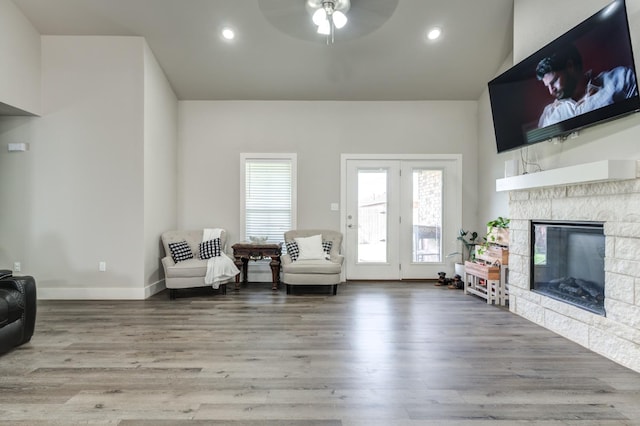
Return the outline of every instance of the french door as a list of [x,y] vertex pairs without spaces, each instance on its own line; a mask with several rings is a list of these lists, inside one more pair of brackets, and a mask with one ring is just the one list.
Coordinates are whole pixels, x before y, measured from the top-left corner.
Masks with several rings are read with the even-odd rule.
[[436,278],[439,271],[448,270],[447,254],[457,251],[456,236],[461,224],[461,195],[460,156],[435,156],[431,158],[417,158],[407,156],[401,159],[371,159],[343,158],[345,180],[343,186],[345,197],[343,213],[343,227],[345,235],[345,279],[374,279],[387,280]]

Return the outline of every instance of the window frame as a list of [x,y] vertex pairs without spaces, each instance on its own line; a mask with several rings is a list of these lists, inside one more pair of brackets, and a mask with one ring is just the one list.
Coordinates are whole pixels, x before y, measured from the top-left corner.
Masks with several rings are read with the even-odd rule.
[[[252,161],[289,161],[291,164],[291,229],[296,229],[297,225],[297,153],[240,153],[240,235],[241,241],[248,241],[246,218],[246,164]],[[282,241],[284,241],[284,235],[282,235]]]

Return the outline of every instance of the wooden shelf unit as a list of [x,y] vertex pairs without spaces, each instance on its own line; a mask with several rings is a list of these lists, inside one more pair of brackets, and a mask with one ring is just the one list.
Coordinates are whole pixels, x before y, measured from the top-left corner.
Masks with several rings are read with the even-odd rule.
[[[480,259],[476,262],[465,261],[465,266],[464,289],[464,294],[472,294],[486,300],[488,304],[493,304],[506,306],[508,301],[508,286],[507,281],[508,267],[508,263],[503,263],[503,256],[508,256],[508,249],[495,246],[491,248],[491,255],[498,255],[501,261],[498,265],[493,262],[484,263],[484,261]],[[488,256],[489,250],[484,254]]]

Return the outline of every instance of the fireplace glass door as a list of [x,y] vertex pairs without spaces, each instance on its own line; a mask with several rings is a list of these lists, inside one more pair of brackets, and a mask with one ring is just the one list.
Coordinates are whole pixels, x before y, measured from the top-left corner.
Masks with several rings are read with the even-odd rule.
[[532,222],[531,239],[531,290],[600,315],[605,316],[604,299],[605,275],[604,271],[605,239],[602,222]]

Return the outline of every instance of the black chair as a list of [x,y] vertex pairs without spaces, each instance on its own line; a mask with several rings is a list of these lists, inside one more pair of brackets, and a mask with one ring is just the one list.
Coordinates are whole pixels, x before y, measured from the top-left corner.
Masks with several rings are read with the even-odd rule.
[[35,278],[28,276],[14,277],[10,270],[0,270],[0,354],[7,352],[16,347],[30,341],[34,333],[36,316],[36,305],[37,299]]

